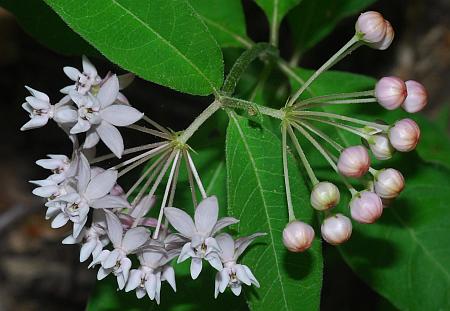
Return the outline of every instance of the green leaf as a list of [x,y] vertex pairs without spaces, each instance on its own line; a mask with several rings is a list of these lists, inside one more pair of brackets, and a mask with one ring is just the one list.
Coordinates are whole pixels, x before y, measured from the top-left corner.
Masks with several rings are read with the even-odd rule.
[[303,0],[255,0],[256,3],[262,8],[266,15],[268,19],[271,26],[278,28],[281,22],[284,17],[288,12]]
[[348,16],[356,14],[377,0],[337,0],[333,1],[327,0],[303,0],[301,4],[291,11],[288,15],[288,20],[292,31],[295,44],[297,46],[298,52],[303,53],[307,50],[315,45],[333,30],[340,20]]
[[223,63],[220,49],[204,24],[187,1],[183,0],[159,0],[145,1],[123,0],[93,0],[84,2],[61,0],[45,0],[49,5],[77,32],[113,62],[147,80],[184,92],[199,95],[207,95],[219,90],[223,80]]
[[245,18],[241,1],[239,0],[229,0],[225,1],[221,0],[189,0],[191,4],[205,23],[221,47],[250,47],[252,43],[246,34]]
[[[320,302],[320,293],[322,281],[322,260],[320,240],[316,240],[312,248],[304,253],[289,253],[282,244],[282,231],[288,222],[287,208],[282,171],[281,148],[280,139],[269,130],[256,125],[252,126],[249,120],[231,113],[231,117],[227,133],[226,152],[229,213],[240,219],[238,229],[239,235],[247,235],[257,232],[266,232],[268,236],[259,239],[260,244],[253,247],[244,257],[244,263],[250,267],[261,284],[261,288],[249,290],[246,293],[251,310],[318,310]],[[297,218],[313,224],[314,220],[313,212],[309,205],[309,193],[303,178],[291,157],[289,166],[294,206]]]
[[76,33],[70,29],[58,15],[42,0],[0,0],[0,5],[15,15],[19,23],[24,29],[27,32],[38,40],[42,44],[58,52],[69,55],[82,55],[80,54],[95,55],[99,53]]

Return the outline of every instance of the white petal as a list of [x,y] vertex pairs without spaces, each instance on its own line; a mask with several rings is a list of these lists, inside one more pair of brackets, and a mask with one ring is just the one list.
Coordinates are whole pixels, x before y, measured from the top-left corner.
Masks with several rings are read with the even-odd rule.
[[119,83],[118,79],[116,75],[113,75],[101,86],[99,91],[97,95],[97,99],[98,99],[100,103],[102,108],[105,108],[110,105],[116,100],[118,92],[119,92]]
[[75,91],[76,87],[75,85],[70,85],[65,87],[64,87],[61,89],[60,90],[61,93],[65,94],[69,94],[74,91]]
[[119,92],[115,102],[117,104],[130,105],[128,100],[125,96],[125,95],[120,92]]
[[33,110],[33,109],[28,102],[26,102],[22,104],[22,108],[27,112],[30,114],[32,114]]
[[140,112],[136,109],[132,107],[125,105],[115,104],[109,106],[102,110],[100,112],[102,118],[110,123],[115,126],[127,126],[136,122],[142,118],[144,114]]
[[100,139],[99,135],[97,133],[94,129],[92,129],[87,132],[85,141],[83,145],[84,150],[85,149],[89,149],[92,148],[97,145]]
[[117,128],[105,121],[103,121],[97,126],[96,130],[101,139],[110,150],[119,158],[121,158],[124,149],[124,145],[122,137],[120,133]]
[[33,189],[32,193],[37,196],[45,198],[47,198],[57,193],[59,188],[58,186],[42,186],[44,187],[40,187]]
[[41,127],[47,124],[48,122],[48,116],[47,116],[41,115],[43,116],[34,116],[26,123],[22,126],[20,130],[23,131],[27,130]]
[[127,74],[120,75],[118,76],[119,88],[121,90],[127,87],[134,81],[135,77],[136,76],[132,73],[125,73]]
[[88,186],[89,182],[91,178],[91,171],[89,163],[87,159],[84,154],[81,153],[79,157],[78,171],[77,178],[77,185],[78,191],[83,194],[86,190]]
[[28,96],[27,95],[26,100],[30,105],[33,108],[37,110],[45,110],[50,108],[51,106],[49,102],[40,99],[32,96]]
[[169,265],[166,265],[163,270],[162,275],[162,280],[164,280],[168,282],[174,291],[175,293],[176,291],[176,285],[175,272],[173,267]]
[[78,113],[73,107],[69,106],[65,106],[60,108],[55,111],[53,119],[58,123],[72,123],[76,122],[78,117]]
[[127,200],[122,197],[110,195],[107,195],[104,197],[96,200],[92,202],[92,207],[97,209],[114,208],[127,208],[131,207]]
[[70,134],[77,134],[82,133],[88,131],[91,127],[91,126],[90,122],[84,119],[80,118],[78,118],[78,120],[76,124],[70,129]]
[[74,90],[72,90],[69,94],[71,99],[77,106],[78,107],[92,106],[92,101],[91,103],[89,97],[85,96],[84,96],[80,94]]
[[90,239],[92,240],[89,240],[85,243],[82,246],[80,252],[80,262],[83,262],[87,260],[92,253],[96,247],[97,244],[95,239]]
[[251,285],[251,281],[249,277],[248,277],[246,272],[241,265],[237,264],[238,265],[234,265],[234,267],[236,274],[237,277],[240,281],[249,286]]
[[43,159],[36,161],[36,164],[42,167],[43,168],[50,170],[55,170],[53,169],[59,168],[62,162],[61,159],[57,159],[51,158],[49,159]]
[[49,102],[50,100],[48,96],[44,93],[36,90],[30,87],[26,86],[24,87],[35,97],[46,102]]
[[61,209],[60,205],[56,205],[54,206],[49,206],[46,212],[45,219],[47,220],[53,217],[61,211]]
[[214,226],[211,235],[213,235],[222,229],[231,225],[238,223],[239,221],[238,219],[231,217],[224,217],[220,219],[219,219]]
[[192,257],[194,253],[193,252],[191,245],[191,243],[186,243],[183,247],[177,261],[177,263],[180,263],[184,261],[190,257]]
[[156,286],[156,277],[152,274],[151,273],[148,277],[147,281],[144,284],[148,295],[151,300],[152,300],[155,298]]
[[219,293],[220,276],[220,272],[217,272],[215,278],[215,285],[214,294],[214,298],[217,298]]
[[87,221],[87,214],[79,217],[82,217],[82,220],[79,222],[73,224],[73,237],[76,238],[80,235]]
[[76,82],[81,74],[79,70],[73,67],[71,67],[67,66],[63,68],[64,73],[72,80]]
[[85,195],[87,199],[93,200],[98,199],[103,197],[110,192],[110,191],[114,186],[116,184],[118,172],[115,170],[107,170],[103,172],[92,178],[88,185],[86,189]]
[[138,227],[128,230],[125,234],[122,243],[122,247],[125,251],[130,252],[131,252],[142,246],[149,238],[149,234],[146,228],[142,227]]
[[229,234],[224,233],[217,235],[215,238],[221,250],[221,255],[220,255],[223,260],[224,261],[228,261],[233,260],[234,255],[235,251],[235,244],[233,239]]
[[121,255],[119,250],[117,249],[115,249],[111,252],[110,252],[108,256],[102,262],[102,267],[106,269],[112,268],[116,265],[119,260],[120,255]]
[[145,289],[143,289],[139,287],[136,290],[136,297],[139,299],[143,298],[146,294],[146,293]]
[[224,268],[223,267],[222,263],[217,254],[213,255],[214,254],[209,254],[209,255],[204,258],[209,262],[209,263],[212,267],[219,271],[220,271]]
[[54,228],[59,228],[63,226],[69,221],[69,217],[67,217],[64,213],[60,213],[54,218],[51,224],[51,227]]
[[112,269],[105,269],[101,267],[100,267],[97,274],[97,280],[101,280],[103,279],[107,276],[112,272]]
[[179,232],[183,235],[187,237],[193,237],[196,232],[196,229],[194,223],[189,215],[185,212],[177,208],[169,207],[164,208],[164,213],[166,217],[172,226]]
[[118,275],[118,282],[119,280],[119,275],[122,279],[121,282],[119,284],[119,289],[123,289],[127,281],[129,276],[129,272],[132,264],[130,259],[125,257],[120,261],[121,265],[122,273]]
[[207,253],[212,252],[216,252],[220,253],[222,251],[215,238],[210,237],[205,240],[205,244],[207,247]]
[[63,239],[62,244],[66,245],[70,245],[77,244],[79,241],[79,239],[75,239],[72,235],[71,235],[67,236],[67,237]]
[[230,269],[224,269],[221,271],[217,273],[220,274],[220,279],[219,290],[222,294],[224,292],[228,285],[230,281]]
[[255,233],[247,237],[243,237],[236,240],[235,243],[235,249],[236,247],[235,255],[235,259],[237,259],[245,250],[252,242],[255,238],[266,235],[266,233]]
[[190,268],[191,277],[195,280],[199,275],[202,269],[202,259],[193,257],[195,258],[192,258]]
[[89,75],[90,76],[95,76],[97,75],[97,71],[95,67],[85,55],[83,55],[82,58],[82,62],[83,72]]
[[90,268],[96,265],[101,263],[109,256],[110,252],[109,250],[103,250],[101,253],[96,256],[93,257],[93,261],[89,264],[88,268]]
[[105,212],[108,230],[108,235],[110,239],[114,246],[115,247],[121,247],[122,242],[123,228],[121,223],[118,217],[114,214],[113,213],[106,210]]
[[216,196],[211,196],[201,201],[197,207],[195,211],[195,224],[197,231],[208,235],[211,233],[213,228],[217,221],[218,217],[218,202]]
[[140,270],[134,269],[130,271],[130,275],[127,283],[125,288],[125,292],[128,292],[135,289],[140,285],[142,276],[142,272]]
[[241,265],[245,271],[247,275],[251,281],[255,286],[259,288],[260,286],[260,285],[256,278],[248,267],[244,265]]
[[156,202],[156,198],[155,196],[145,195],[133,209],[130,214],[133,218],[135,218],[141,215],[146,215],[150,209],[154,204]]
[[235,286],[231,287],[231,289],[234,295],[239,296],[241,292],[242,288],[242,286],[240,285]]

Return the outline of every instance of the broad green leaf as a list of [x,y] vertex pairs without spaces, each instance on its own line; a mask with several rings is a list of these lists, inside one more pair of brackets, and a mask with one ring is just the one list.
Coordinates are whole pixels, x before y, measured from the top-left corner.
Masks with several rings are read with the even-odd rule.
[[229,0],[225,1],[221,0],[189,0],[191,4],[205,23],[221,47],[248,47],[252,45],[251,40],[247,37],[246,32],[245,18],[242,5],[241,0]]
[[307,50],[315,45],[332,31],[340,20],[348,16],[356,14],[377,0],[303,0],[300,5],[293,9],[288,15],[288,19],[293,36],[298,52],[303,53]]
[[266,15],[269,21],[270,25],[277,30],[281,22],[284,17],[288,12],[303,0],[255,0],[256,3],[262,8]]
[[123,0],[94,0],[81,2],[72,0],[45,0],[72,28],[113,62],[145,79],[183,92],[200,95],[208,95],[219,89],[223,80],[223,63],[220,49],[204,24],[186,0],[159,0],[145,1]]
[[83,54],[92,55],[99,53],[76,33],[70,29],[52,9],[42,0],[0,0],[0,5],[15,15],[19,23],[24,29],[27,32],[38,40],[42,44],[58,52],[69,55],[79,55]]
[[[305,253],[289,253],[282,244],[282,231],[288,222],[287,208],[282,170],[281,149],[280,139],[270,131],[256,124],[253,127],[249,120],[231,113],[227,135],[226,150],[228,197],[228,205],[230,214],[240,219],[237,230],[240,235],[247,235],[257,232],[266,232],[267,236],[259,239],[258,245],[253,246],[244,257],[243,262],[250,267],[261,285],[259,289],[254,288],[245,293],[252,311],[266,310],[318,310],[320,302],[320,293],[322,281],[322,259],[319,239],[315,241],[313,247]],[[289,166],[295,212],[298,218],[306,222],[313,223],[314,218],[313,212],[309,205],[309,194],[304,180],[292,157]]]

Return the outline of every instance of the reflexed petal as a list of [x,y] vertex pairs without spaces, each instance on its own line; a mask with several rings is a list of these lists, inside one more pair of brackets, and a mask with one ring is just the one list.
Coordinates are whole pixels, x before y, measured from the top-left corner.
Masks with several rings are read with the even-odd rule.
[[103,279],[107,276],[112,272],[112,269],[105,269],[101,267],[100,267],[97,274],[97,280],[101,280]]
[[142,263],[148,266],[150,266],[155,267],[160,265],[160,262],[164,255],[164,250],[161,251],[163,252],[157,251],[144,251],[142,254]]
[[51,106],[49,102],[47,101],[42,100],[32,96],[28,96],[27,98],[26,96],[26,100],[31,106],[33,108],[36,110],[46,110],[50,108]]
[[237,264],[233,266],[234,267],[236,274],[237,277],[240,281],[249,286],[251,285],[251,281],[247,274],[241,265]]
[[47,220],[53,217],[58,213],[61,212],[61,206],[59,205],[52,205],[54,206],[49,206],[47,210],[45,215],[45,219]]
[[119,258],[121,255],[120,251],[118,249],[114,249],[113,251],[109,253],[109,254],[102,263],[102,267],[106,269],[112,268],[116,265],[119,260]]
[[119,274],[116,276],[118,287],[118,289],[121,290],[124,288],[127,280],[124,278],[123,274]]
[[97,76],[97,71],[95,67],[85,55],[83,55],[82,58],[82,62],[83,72],[90,76],[90,77],[94,77]]
[[191,240],[191,244],[192,248],[196,248],[200,246],[204,243],[204,238],[203,236],[199,234],[195,234],[192,238]]
[[245,271],[247,275],[251,281],[255,286],[259,288],[260,286],[260,285],[256,278],[251,271],[246,265],[241,265]]
[[156,286],[155,295],[155,299],[158,305],[160,304],[160,297],[161,283],[160,276],[159,272],[156,276]]
[[189,215],[185,212],[177,208],[169,207],[164,208],[164,213],[166,217],[172,226],[179,232],[183,235],[187,237],[193,237],[196,232],[196,229],[194,223]]
[[222,252],[221,253],[221,257],[223,261],[228,261],[233,260],[234,255],[235,251],[235,244],[233,239],[230,235],[226,233],[218,234],[215,238]]
[[26,86],[24,87],[35,97],[46,102],[49,102],[50,100],[48,96],[44,93],[36,90],[30,87]]
[[59,189],[59,187],[57,186],[42,186],[44,187],[40,187],[33,189],[32,193],[37,196],[45,198],[47,198],[57,193]]
[[97,244],[95,239],[90,239],[92,240],[89,240],[85,243],[82,246],[80,252],[80,262],[83,262],[87,260],[92,253],[96,247]]
[[125,96],[125,95],[120,92],[119,92],[117,97],[115,103],[120,104],[126,105],[130,105],[128,100]]
[[76,87],[75,85],[70,85],[65,87],[64,87],[61,89],[60,90],[61,93],[65,94],[69,94],[74,91],[75,91]]
[[212,253],[206,256],[205,257],[205,258],[209,263],[212,267],[219,271],[220,271],[224,268],[223,267],[222,263],[217,254],[212,254]]
[[115,126],[127,126],[132,124],[136,122],[142,118],[144,114],[140,112],[136,109],[130,106],[117,104],[109,106],[99,112],[102,118],[110,123]]
[[110,195],[107,195],[99,199],[94,200],[91,204],[93,208],[99,209],[112,208],[128,208],[130,205],[127,200],[122,197]]
[[122,137],[120,133],[117,128],[105,121],[103,121],[97,126],[96,130],[101,139],[110,150],[119,158],[121,158],[124,149],[124,145]]
[[254,239],[258,237],[264,236],[267,234],[265,233],[255,233],[247,237],[243,237],[236,240],[235,243],[235,249],[236,247],[235,255],[235,259],[239,258],[239,257],[253,241]]
[[137,227],[131,229],[126,232],[123,238],[122,244],[122,248],[127,252],[131,252],[137,249],[143,245],[149,238],[149,234],[146,228],[142,227]]
[[74,90],[69,93],[71,100],[75,103],[77,107],[92,106],[92,104],[87,96],[83,96]]
[[109,256],[110,252],[109,250],[103,250],[101,253],[94,257],[93,256],[93,261],[90,263],[88,267],[89,269],[94,266],[98,264],[100,264]]
[[26,102],[22,104],[22,108],[27,112],[30,114],[32,114],[33,109],[30,105],[30,104]]
[[79,70],[73,67],[71,67],[67,66],[63,68],[64,73],[72,80],[76,82],[81,74]]
[[222,294],[225,291],[230,281],[230,269],[226,268],[221,271],[217,273],[220,274],[220,279],[219,290]]
[[23,131],[27,130],[41,127],[47,124],[48,122],[48,116],[42,115],[44,116],[34,116],[26,123],[22,126],[20,130]]
[[81,241],[81,237],[79,235],[79,237],[75,239],[72,235],[67,236],[64,240],[63,238],[62,244],[67,245],[71,245],[79,243]]
[[120,247],[122,243],[123,228],[121,223],[119,219],[116,215],[106,210],[105,211],[106,218],[108,230],[108,235],[110,239],[114,246],[115,247]]
[[43,168],[50,170],[53,170],[57,168],[61,165],[62,161],[63,160],[50,158],[51,159],[43,159],[36,161],[36,164],[42,167]]
[[202,259],[193,257],[195,258],[192,258],[190,268],[191,277],[195,280],[199,275],[202,269]]
[[222,251],[215,238],[210,237],[205,240],[205,244],[207,247],[208,248],[207,253],[212,252],[220,252]]
[[60,228],[64,226],[69,221],[69,217],[64,214],[65,213],[60,213],[54,218],[51,224],[51,227],[54,228]]
[[214,227],[212,230],[211,236],[212,235],[213,235],[222,229],[231,225],[235,224],[239,222],[239,220],[233,217],[224,217],[220,219],[219,219],[214,226]]
[[134,269],[130,271],[130,275],[127,283],[125,288],[125,292],[128,292],[135,289],[140,285],[142,276],[142,272],[140,270]]
[[113,187],[116,183],[118,174],[117,170],[107,170],[103,172],[92,178],[87,187],[85,193],[86,199],[93,200],[101,198],[108,194]]
[[135,77],[136,76],[132,73],[127,73],[118,76],[119,88],[121,90],[127,87],[134,81]]
[[89,163],[87,159],[84,154],[81,153],[79,159],[77,182],[78,191],[81,193],[85,193],[91,177],[91,171]]
[[236,285],[238,286],[232,286],[231,289],[234,295],[239,296],[241,292],[242,288],[242,286],[240,285]]
[[214,298],[217,298],[219,293],[220,276],[220,272],[217,272],[215,278],[215,285],[214,294]]
[[183,247],[177,261],[177,263],[180,263],[184,261],[190,257],[192,257],[194,254],[193,249],[192,251],[191,243],[186,243]]
[[161,279],[167,281],[175,292],[176,292],[176,282],[174,269],[172,266],[166,265],[163,270]]
[[82,219],[81,221],[73,224],[73,237],[76,238],[80,235],[83,229],[85,224],[86,224],[87,220],[87,212],[86,215],[80,216]]
[[148,274],[148,278],[144,284],[148,295],[151,300],[152,300],[155,298],[156,284],[156,278],[154,274],[150,274],[149,276]]
[[145,289],[143,289],[139,287],[136,290],[136,297],[139,299],[143,298],[146,294],[146,293]]
[[87,132],[86,137],[83,146],[84,149],[88,149],[92,148],[97,145],[100,139],[99,135],[97,133],[94,129],[91,129]]
[[128,280],[130,269],[132,265],[131,261],[129,258],[125,257],[126,258],[122,258],[120,262],[121,263],[120,267],[121,267],[123,277],[125,282]]
[[101,86],[97,95],[97,99],[98,99],[100,103],[102,108],[105,108],[110,105],[116,100],[118,92],[119,92],[119,83],[118,79],[116,75],[113,75]]
[[89,121],[79,118],[76,124],[70,129],[70,134],[77,134],[82,133],[88,131],[91,127],[91,125]]
[[208,235],[211,233],[213,228],[217,221],[218,217],[218,202],[216,196],[211,196],[201,201],[197,207],[195,211],[195,226],[198,232]]
[[75,109],[70,106],[63,106],[55,111],[53,119],[58,123],[73,123],[77,121],[78,117],[78,113]]
[[[97,240],[96,246],[92,253],[92,257],[94,258],[98,256],[102,251],[103,250],[103,246],[102,242],[98,241]],[[106,242],[105,245],[107,244]]]

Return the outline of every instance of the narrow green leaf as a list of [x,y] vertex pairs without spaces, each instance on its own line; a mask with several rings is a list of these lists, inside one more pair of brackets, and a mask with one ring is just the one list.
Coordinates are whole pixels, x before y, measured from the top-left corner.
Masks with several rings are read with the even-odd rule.
[[246,29],[245,18],[242,5],[241,0],[229,0],[225,1],[221,0],[189,0],[191,4],[205,23],[221,47],[250,47],[252,43],[246,34]]
[[288,15],[288,19],[293,35],[294,41],[299,52],[303,53],[307,50],[315,45],[333,30],[340,20],[348,16],[356,14],[377,0],[337,0],[333,1],[327,0],[304,0],[301,4],[291,11]]
[[95,55],[99,53],[76,33],[70,29],[58,15],[42,0],[0,0],[0,5],[15,15],[20,25],[32,36],[38,41],[51,49],[64,54],[71,55],[79,55],[83,54],[90,55]]
[[[240,219],[238,229],[239,235],[248,235],[255,232],[267,232],[267,237],[259,239],[260,245],[255,246],[244,256],[244,263],[250,267],[261,284],[261,288],[245,292],[252,310],[318,310],[320,302],[320,293],[322,281],[322,259],[319,239],[315,241],[313,247],[305,253],[290,253],[284,247],[282,241],[282,231],[288,221],[287,208],[282,171],[281,148],[281,140],[269,130],[258,126],[253,127],[247,120],[232,113],[227,133],[226,148],[229,210],[230,214]],[[312,209],[309,205],[309,194],[305,181],[291,157],[289,167],[294,206],[298,219],[311,223],[315,220]]]
[[81,2],[72,0],[45,0],[71,27],[112,61],[124,68],[148,80],[183,92],[200,95],[207,95],[219,90],[223,80],[223,63],[220,49],[204,24],[186,0],[159,0],[145,1],[123,0],[94,0]]

